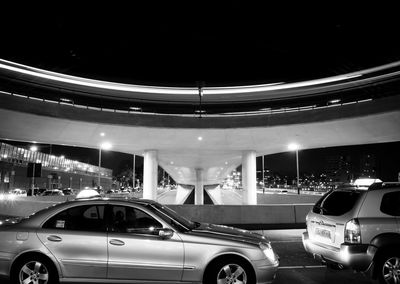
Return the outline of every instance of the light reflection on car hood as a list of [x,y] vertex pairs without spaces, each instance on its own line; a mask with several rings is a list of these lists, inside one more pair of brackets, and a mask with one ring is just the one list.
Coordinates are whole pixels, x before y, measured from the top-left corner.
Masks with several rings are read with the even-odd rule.
[[203,223],[202,222],[200,226],[192,230],[189,234],[193,234],[197,235],[208,236],[214,238],[235,241],[243,242],[257,245],[261,242],[267,242],[268,240],[263,236],[257,233],[253,233],[253,232],[237,228],[221,225]]

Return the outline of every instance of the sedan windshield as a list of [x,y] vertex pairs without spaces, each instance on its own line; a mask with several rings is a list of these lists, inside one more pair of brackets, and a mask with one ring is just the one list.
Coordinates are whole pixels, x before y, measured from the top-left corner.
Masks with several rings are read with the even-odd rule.
[[147,208],[151,210],[164,220],[180,231],[189,231],[199,226],[199,223],[191,221],[183,217],[173,210],[167,207],[157,203],[151,203],[153,204],[149,204]]

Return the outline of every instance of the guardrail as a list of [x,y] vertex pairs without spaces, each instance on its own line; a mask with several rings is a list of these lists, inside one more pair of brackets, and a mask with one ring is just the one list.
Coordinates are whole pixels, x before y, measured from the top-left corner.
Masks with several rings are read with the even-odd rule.
[[[278,204],[274,205],[169,205],[167,206],[189,219],[200,222],[220,224],[249,229],[267,229],[290,228],[305,228],[305,217],[313,204]],[[7,199],[0,200],[0,215],[23,216],[27,216],[42,209],[58,203],[66,201],[75,197],[71,196],[59,196],[57,197],[17,197],[11,200]]]

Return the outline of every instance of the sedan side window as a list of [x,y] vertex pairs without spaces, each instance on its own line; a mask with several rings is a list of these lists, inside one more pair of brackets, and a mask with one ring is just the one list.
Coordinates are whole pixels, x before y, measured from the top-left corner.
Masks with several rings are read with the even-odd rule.
[[105,231],[104,212],[105,205],[87,205],[83,206],[78,206],[67,209],[57,214],[44,223],[43,228],[50,229],[68,230],[87,231]]
[[161,223],[143,211],[132,207],[120,206],[113,206],[112,214],[113,218],[112,226],[111,230],[114,232],[130,233],[139,234],[155,234],[157,229],[159,229],[163,227]]

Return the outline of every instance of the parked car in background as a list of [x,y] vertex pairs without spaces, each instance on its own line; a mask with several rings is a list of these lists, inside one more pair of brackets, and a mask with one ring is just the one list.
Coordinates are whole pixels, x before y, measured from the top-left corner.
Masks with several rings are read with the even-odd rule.
[[341,268],[350,268],[357,271],[368,271],[373,278],[377,278],[380,283],[400,283],[400,183],[381,182],[372,184],[369,188],[364,189],[352,186],[335,189],[328,192],[318,201],[306,217],[307,230],[303,235],[303,243],[305,250],[332,267]]
[[41,196],[63,196],[64,194],[62,190],[56,189],[52,189],[54,190],[47,190],[42,193]]
[[25,189],[21,189],[17,188],[13,190],[9,193],[12,195],[19,196],[27,196],[27,191]]
[[202,283],[206,284],[229,283],[242,283],[251,284],[272,282],[278,269],[279,260],[270,243],[263,235],[230,227],[189,221],[169,208],[151,200],[119,198],[108,198],[96,197],[64,202],[40,211],[14,224],[0,227],[0,256],[4,256],[0,262],[0,276],[11,279],[12,283],[51,283],[64,282],[87,283],[181,283]]
[[41,195],[45,190],[46,192],[47,188],[40,188],[36,187],[34,188],[29,188],[27,191],[27,195],[30,196],[36,196]]
[[70,188],[64,188],[62,191],[64,195],[75,195],[76,193],[76,191],[74,189]]

